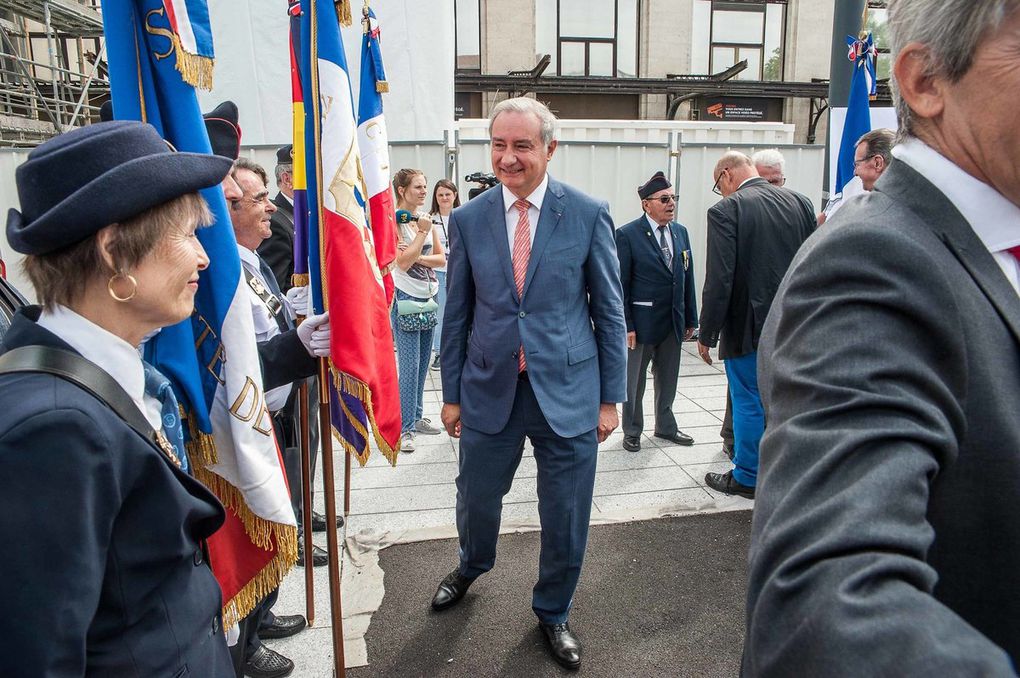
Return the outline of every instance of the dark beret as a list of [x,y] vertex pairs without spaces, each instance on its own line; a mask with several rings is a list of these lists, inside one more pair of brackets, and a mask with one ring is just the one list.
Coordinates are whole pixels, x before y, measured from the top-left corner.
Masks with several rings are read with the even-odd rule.
[[203,114],[213,153],[236,161],[239,155],[241,136],[241,130],[238,123],[239,115],[237,106],[231,101],[224,101],[209,113]]
[[293,144],[289,144],[278,149],[276,154],[277,160],[277,164],[293,164]]
[[638,188],[638,194],[641,199],[645,199],[658,192],[665,189],[671,188],[671,184],[662,171],[658,171],[644,184]]
[[16,182],[21,210],[9,209],[6,229],[7,237],[13,249],[24,254],[36,255],[45,254],[80,242],[110,224],[123,221],[180,196],[219,184],[230,170],[231,161],[207,154],[174,152],[151,125],[136,121],[111,121],[97,123],[61,134],[36,147],[16,170]]

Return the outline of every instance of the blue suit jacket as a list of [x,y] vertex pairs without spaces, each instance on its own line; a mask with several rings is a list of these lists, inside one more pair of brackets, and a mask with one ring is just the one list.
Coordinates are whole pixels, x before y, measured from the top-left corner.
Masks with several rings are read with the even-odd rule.
[[447,277],[448,292],[442,334],[441,359],[444,402],[461,405],[462,424],[488,434],[501,432],[509,418],[518,381],[518,352],[523,342],[530,380],[538,402],[551,428],[560,436],[572,437],[597,428],[599,403],[622,403],[626,398],[626,348],[622,296],[613,225],[606,202],[600,202],[550,177],[535,232],[522,299],[514,284],[502,189],[489,190],[453,212],[449,223],[450,253]]
[[635,331],[637,343],[653,345],[661,343],[671,329],[681,342],[686,328],[697,327],[698,323],[692,250],[687,229],[674,221],[669,224],[674,254],[671,267],[667,267],[661,253],[657,230],[654,232],[645,215],[623,226],[615,233],[620,264],[627,332]]

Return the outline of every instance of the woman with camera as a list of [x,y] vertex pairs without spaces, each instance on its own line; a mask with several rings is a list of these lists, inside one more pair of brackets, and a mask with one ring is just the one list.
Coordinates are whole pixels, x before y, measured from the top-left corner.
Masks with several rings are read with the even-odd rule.
[[0,673],[21,676],[234,676],[222,627],[220,587],[209,568],[205,542],[224,522],[224,509],[214,495],[190,475],[177,404],[167,378],[140,358],[137,347],[153,332],[191,317],[200,275],[210,262],[195,232],[212,218],[199,190],[218,185],[229,172],[231,161],[214,155],[173,152],[150,124],[121,121],[99,123],[64,133],[36,147],[15,173],[21,210],[10,209],[5,232],[13,249],[26,255],[23,266],[41,304],[20,309],[0,344],[0,491],[0,541],[9,546],[4,553],[5,591],[0,636],[11,650]]
[[[449,244],[447,227],[452,210],[461,205],[456,185],[448,179],[440,179],[436,184],[433,191],[431,213],[440,242],[445,250],[448,250]],[[434,331],[433,344],[434,360],[430,369],[435,370],[440,370],[440,361],[439,357],[442,325],[446,296],[446,267],[445,262],[442,266],[435,269],[439,285],[439,290],[437,296],[438,309],[437,314],[437,326]]]
[[442,431],[423,415],[424,386],[428,370],[434,329],[438,322],[436,297],[440,286],[434,269],[446,265],[445,250],[430,218],[421,211],[427,196],[427,179],[419,169],[400,169],[393,178],[393,187],[397,202],[398,253],[392,275],[396,290],[396,302],[393,306],[392,317],[398,356],[398,373],[401,404],[401,449],[405,452],[413,452],[415,434],[437,435]]

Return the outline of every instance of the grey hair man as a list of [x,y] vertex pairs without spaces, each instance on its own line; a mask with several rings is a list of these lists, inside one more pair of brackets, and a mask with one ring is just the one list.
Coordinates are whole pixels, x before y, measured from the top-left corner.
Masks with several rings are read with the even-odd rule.
[[1020,663],[1020,508],[1020,423],[1015,406],[1020,399],[1020,201],[1020,129],[1015,119],[1020,97],[1020,0],[889,0],[888,16],[900,133],[891,164],[871,192],[847,204],[800,251],[783,282],[762,333],[760,386],[767,414],[751,543],[744,675],[878,675],[1013,676]]
[[754,164],[759,176],[764,179],[769,183],[776,186],[782,186],[786,184],[785,167],[785,159],[781,152],[775,148],[759,150],[751,157],[752,163]]
[[873,190],[875,183],[889,165],[892,159],[892,150],[895,140],[895,133],[891,130],[884,128],[879,128],[862,135],[855,145],[854,175],[860,178],[865,191]]

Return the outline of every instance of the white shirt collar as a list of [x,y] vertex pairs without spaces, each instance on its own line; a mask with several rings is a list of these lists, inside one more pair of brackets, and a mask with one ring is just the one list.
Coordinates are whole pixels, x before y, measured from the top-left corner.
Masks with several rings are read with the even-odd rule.
[[[547,189],[549,177],[547,172],[538,186],[526,199],[533,207],[528,209],[537,209],[540,213],[543,200]],[[505,211],[508,213],[518,199],[505,185],[501,185]]]
[[141,412],[146,413],[144,398],[144,372],[137,348],[68,308],[61,305],[55,305],[52,310],[43,309],[37,324],[57,336],[85,358],[99,367],[115,379],[136,404]]
[[293,207],[294,203],[293,199],[281,191],[280,190],[280,195],[283,196],[286,201]]
[[929,181],[952,202],[992,254],[1020,245],[1020,208],[1008,200],[992,187],[974,177],[919,139],[910,138],[894,147],[892,152],[895,157],[907,164]]
[[[644,214],[646,220],[654,232],[662,226],[653,220],[647,213]],[[664,226],[668,228],[670,224],[668,222]]]
[[242,263],[246,263],[251,271],[258,274],[260,278],[262,277],[261,270],[261,263],[257,254],[251,250],[239,244],[238,243],[237,247]]
[[760,178],[759,176],[753,176],[748,178],[741,182],[737,189],[738,190],[744,186],[746,184],[751,181],[755,179]]

